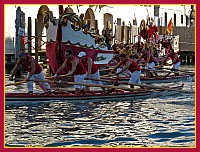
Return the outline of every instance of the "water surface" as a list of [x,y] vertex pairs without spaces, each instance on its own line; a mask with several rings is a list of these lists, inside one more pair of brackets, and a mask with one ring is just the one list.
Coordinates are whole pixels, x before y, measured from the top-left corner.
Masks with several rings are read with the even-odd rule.
[[[142,100],[122,101],[104,101],[103,98],[101,102],[87,102],[83,101],[77,102],[55,101],[39,102],[35,103],[31,102],[24,104],[17,104],[5,105],[5,140],[6,146],[28,146],[36,147],[40,146],[47,147],[56,147],[60,146],[69,147],[83,146],[90,147],[103,147],[107,146],[112,147],[175,147],[195,147],[195,105],[194,94],[177,93],[177,95],[158,98],[154,98]],[[186,81],[184,88],[186,90],[190,90],[194,88],[194,82]],[[7,91],[13,90],[17,91],[19,89],[27,92],[26,86],[22,85],[22,86],[7,88]]]

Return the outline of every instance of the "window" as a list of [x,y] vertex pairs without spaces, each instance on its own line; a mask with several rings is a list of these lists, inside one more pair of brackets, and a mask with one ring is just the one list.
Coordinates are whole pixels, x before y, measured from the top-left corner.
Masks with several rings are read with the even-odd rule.
[[188,16],[186,16],[186,28],[188,25],[188,20],[189,20]]
[[173,25],[176,26],[176,14],[174,14],[174,21]]
[[181,24],[183,24],[183,15],[181,15]]
[[167,26],[167,13],[165,13],[165,26]]
[[154,16],[159,16],[159,10],[160,6],[158,5],[154,5]]

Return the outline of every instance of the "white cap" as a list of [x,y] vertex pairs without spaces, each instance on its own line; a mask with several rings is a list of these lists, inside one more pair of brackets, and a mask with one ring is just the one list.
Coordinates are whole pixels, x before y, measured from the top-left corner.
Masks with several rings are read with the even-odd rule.
[[78,57],[82,57],[86,56],[86,53],[84,52],[80,52],[78,55]]

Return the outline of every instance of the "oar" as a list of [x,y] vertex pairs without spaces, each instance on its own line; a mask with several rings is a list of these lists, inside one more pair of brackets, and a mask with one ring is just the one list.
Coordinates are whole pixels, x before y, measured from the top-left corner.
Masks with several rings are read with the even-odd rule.
[[109,71],[113,69],[114,68],[108,68],[104,69],[98,71],[100,72]]
[[66,74],[64,75],[60,75],[56,77],[53,76],[49,77],[45,77],[45,79],[56,79],[66,77],[71,78],[69,77],[74,77],[72,76],[66,76]]
[[22,81],[17,82],[13,83],[11,83],[4,85],[6,86],[19,85],[23,83],[26,83],[27,81],[28,80],[24,80]]
[[[144,68],[140,69],[142,70],[146,71],[144,70],[148,71],[152,71],[164,73],[169,72],[169,70],[167,69],[162,69],[164,70],[160,69],[157,69],[159,70],[155,69],[154,70],[152,69],[142,69]],[[170,68],[170,70],[171,70],[171,69]],[[166,72],[166,70],[167,70],[167,71]]]
[[[22,80],[22,81],[11,83],[4,85],[6,86],[19,85],[25,83],[29,81],[42,82],[48,82],[48,80]],[[57,77],[57,78],[68,77],[72,77],[70,76],[61,75]],[[46,77],[46,79],[54,79],[52,78],[57,79],[53,77],[52,77]],[[51,81],[54,82],[56,81]],[[59,82],[59,81],[58,80],[58,82]]]
[[[111,85],[107,85],[93,84],[78,83],[65,81],[60,81],[58,82],[57,80],[57,83],[67,84],[68,85],[79,85],[91,87],[99,87],[103,88],[118,89],[128,91],[136,91],[136,89],[132,88],[117,86]],[[35,80],[35,82],[43,82],[56,83],[56,81],[46,80]],[[166,88],[165,90],[167,90]],[[173,91],[175,91],[174,89]]]
[[19,85],[25,83],[27,83],[29,81],[35,81],[33,80],[22,80],[22,81],[11,83],[4,85],[6,86]]
[[[18,85],[23,84],[21,83],[26,83],[27,81],[28,80],[23,80],[18,82],[6,84],[5,86]],[[46,77],[45,79],[54,79],[66,77],[71,78],[69,77],[74,77],[72,76],[60,75],[55,78],[54,76],[50,77]],[[34,81],[36,80],[31,80]],[[44,79],[43,81],[45,81]]]
[[194,72],[182,70],[176,70],[172,71],[172,69],[168,68],[157,67],[159,68],[157,69],[163,69],[170,70],[167,75],[166,75],[162,78],[164,78],[168,77],[171,73],[176,73],[177,71],[182,72],[186,74],[188,74],[192,76],[194,76]]
[[[111,85],[107,85],[93,84],[78,83],[65,81],[60,81],[58,82],[57,80],[57,83],[60,83],[70,85],[79,85],[91,87],[95,87],[108,88],[115,89],[119,89],[127,91],[135,91],[135,89],[131,88],[117,86]],[[56,81],[46,80],[33,80],[36,82],[43,82],[56,83]]]
[[[163,79],[169,76],[170,74],[175,72],[176,71],[171,71],[171,69],[155,70],[157,69],[154,70],[150,69],[142,69],[142,70],[146,71],[144,70],[149,71],[153,71],[157,73],[157,76],[154,76],[155,78],[162,77]],[[162,73],[168,73],[165,75],[160,75]],[[149,78],[148,76],[147,78]],[[166,72],[166,70],[167,70],[167,71]],[[188,74],[189,74],[189,73],[188,72]],[[159,77],[158,75],[159,74]]]
[[[137,86],[144,87],[153,89],[166,90],[173,91],[187,93],[196,93],[194,91],[180,90],[173,88],[168,88],[163,86],[163,87],[153,85],[143,84],[134,84],[132,85]],[[102,79],[100,80],[96,79],[96,81],[113,82],[108,80]],[[122,84],[129,85],[128,82],[119,82],[117,83]],[[94,78],[93,80],[95,80]]]
[[[106,76],[102,76],[99,78],[108,80],[108,82],[116,81],[116,78],[118,77],[114,76],[110,77]],[[124,77],[120,77],[119,80],[122,81],[126,82],[129,81],[130,78]],[[156,79],[152,78],[140,76],[140,78],[145,79],[154,80]],[[163,78],[163,76],[154,76],[157,78]]]
[[[27,80],[22,80],[23,79],[21,78],[15,78],[15,80],[17,80],[20,82],[11,83],[4,85],[6,86],[17,85],[27,82]],[[56,78],[53,76],[49,77],[45,77],[45,79],[55,79],[65,77],[69,77],[69,78],[74,76],[59,75],[59,76],[56,77]],[[5,76],[5,78],[9,78],[9,76]],[[19,81],[20,80],[21,80],[23,81]]]
[[[103,85],[91,84],[77,83],[73,82],[61,81],[57,81],[58,82],[56,83],[61,83],[71,85],[79,85],[91,87],[100,87],[104,88],[119,89],[127,91],[135,91],[135,89],[134,88],[130,88],[118,86],[110,85]],[[178,89],[162,87],[150,85],[144,84],[134,84],[132,85],[146,87],[148,88],[155,89],[163,90],[174,91],[186,93],[195,93],[195,92],[183,90],[178,90]],[[44,82],[55,83],[56,81],[46,80],[33,80],[36,82]],[[26,80],[18,82],[9,84],[5,85],[7,86],[12,85],[16,85],[27,82]],[[117,83],[124,84],[129,84],[126,82],[119,82]]]
[[96,81],[109,82],[114,83],[114,86],[116,86],[120,83],[118,83],[119,79],[118,81],[116,77],[116,79],[112,78],[108,80],[109,79],[103,78],[99,79],[91,78],[85,78],[85,80],[92,80]]
[[[184,72],[189,74],[189,73],[194,75],[195,73],[191,71],[181,70],[177,70],[173,71],[170,72],[172,72],[181,71],[179,72]],[[160,67],[155,67],[155,68],[160,69],[173,70],[170,68],[166,68]]]
[[[145,84],[134,84],[132,85],[143,87],[154,89],[164,90],[173,91],[185,93],[196,93],[194,91],[180,90],[176,88],[168,88],[164,86],[160,87],[160,86],[151,85]],[[120,84],[127,84],[127,82],[123,82]]]

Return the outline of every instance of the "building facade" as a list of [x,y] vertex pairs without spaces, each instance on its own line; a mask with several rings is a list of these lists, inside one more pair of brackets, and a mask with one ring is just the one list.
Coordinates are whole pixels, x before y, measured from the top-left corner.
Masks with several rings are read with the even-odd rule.
[[[106,29],[106,28],[111,29],[111,34],[115,36],[114,40],[126,43],[134,43],[134,36],[139,34],[142,20],[145,20],[147,25],[149,22],[153,22],[159,29],[158,34],[165,34],[170,19],[172,19],[173,25],[172,35],[180,35],[180,43],[183,47],[180,46],[180,49],[186,51],[195,51],[195,13],[196,5],[169,5],[146,5],[140,4],[118,5],[120,4],[112,5],[72,5],[62,5],[66,12],[71,13],[75,13],[79,16],[84,15],[84,23],[89,25],[89,28],[94,28],[99,30],[99,34],[102,34],[102,31]],[[44,26],[40,23],[41,19],[40,15],[48,11],[52,11],[55,18],[59,18],[59,9],[58,5],[5,5],[5,53],[8,58],[6,61],[11,61],[12,59],[11,55],[15,55],[16,51],[16,47],[20,48],[19,47],[16,42],[19,34],[19,29],[16,29],[17,19],[17,9],[20,9],[24,14],[24,31],[24,35],[27,42],[28,34],[28,26],[32,25],[31,26],[31,37],[37,35],[35,29],[35,19],[38,19],[39,23],[38,25],[42,25],[40,29],[40,35],[44,37],[42,41],[45,41],[45,37],[46,33]],[[34,37],[31,41],[31,45],[29,48],[29,50],[31,46],[31,51],[35,53],[34,46],[35,40]],[[45,49],[45,46],[43,46],[39,49],[41,50]],[[27,51],[28,43],[25,47],[25,51]],[[188,48],[187,43],[190,44]],[[184,33],[187,31],[189,33]]]

